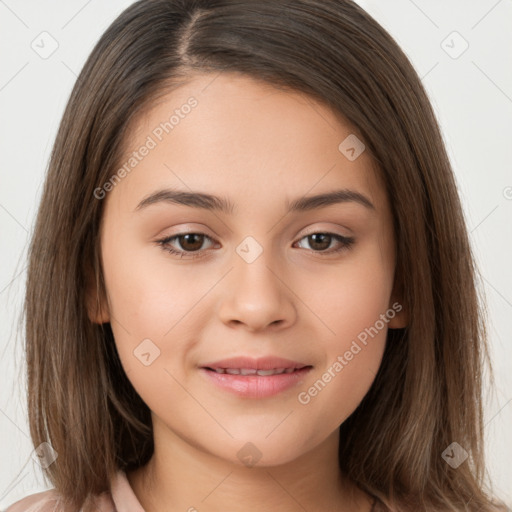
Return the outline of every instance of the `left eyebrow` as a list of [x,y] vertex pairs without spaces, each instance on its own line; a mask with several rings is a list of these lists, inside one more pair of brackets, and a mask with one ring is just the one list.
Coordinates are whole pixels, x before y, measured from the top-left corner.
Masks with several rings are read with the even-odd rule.
[[[134,211],[140,210],[154,204],[162,202],[183,205],[195,208],[221,212],[227,214],[233,214],[235,210],[235,206],[229,199],[201,192],[194,192],[182,191],[174,189],[164,189],[152,193],[143,199],[136,207]],[[301,197],[287,203],[286,207],[288,212],[301,212],[321,208],[340,203],[355,202],[371,210],[376,210],[371,201],[364,195],[356,191],[348,189],[340,189],[328,193],[324,193],[312,196]]]

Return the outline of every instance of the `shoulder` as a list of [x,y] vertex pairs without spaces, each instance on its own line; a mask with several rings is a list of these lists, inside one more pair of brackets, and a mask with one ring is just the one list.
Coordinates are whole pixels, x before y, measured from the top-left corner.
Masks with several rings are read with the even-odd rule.
[[[1,512],[78,512],[65,502],[60,494],[54,489],[49,490],[33,494],[25,497],[9,506],[6,510]],[[88,497],[79,512],[116,512],[116,507],[112,500],[110,493],[102,493],[101,495]]]
[[61,500],[58,493],[53,489],[33,494],[25,497],[14,503],[7,508],[5,512],[64,512],[65,510],[62,506]]

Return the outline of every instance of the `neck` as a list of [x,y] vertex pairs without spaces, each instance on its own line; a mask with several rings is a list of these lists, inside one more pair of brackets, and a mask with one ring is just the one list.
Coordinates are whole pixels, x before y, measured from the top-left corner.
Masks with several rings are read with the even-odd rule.
[[225,510],[228,503],[230,512],[249,512],[260,510],[263,500],[267,509],[282,512],[295,512],[299,510],[316,510],[352,512],[369,512],[371,508],[371,498],[342,476],[338,464],[339,431],[337,430],[316,448],[294,460],[279,465],[262,467],[255,465],[251,467],[214,456],[197,446],[193,446],[169,430],[154,423],[155,450],[151,460],[144,466],[127,474],[128,481],[146,512],[200,512]]

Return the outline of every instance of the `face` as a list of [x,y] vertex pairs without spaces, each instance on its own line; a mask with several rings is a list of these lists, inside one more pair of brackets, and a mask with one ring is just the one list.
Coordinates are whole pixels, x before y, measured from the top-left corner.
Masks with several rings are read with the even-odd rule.
[[[395,259],[392,219],[383,184],[351,127],[330,110],[300,93],[286,92],[238,74],[201,75],[168,95],[136,122],[118,176],[104,186],[106,203],[101,228],[101,246],[107,298],[102,311],[90,314],[93,321],[110,322],[123,367],[134,387],[151,410],[156,437],[176,436],[212,455],[238,463],[242,461],[241,447],[269,466],[293,460],[324,442],[356,408],[373,382],[381,362],[388,328],[403,326],[403,313],[393,294]],[[340,190],[336,200],[307,200]],[[270,375],[253,371],[274,368],[283,373]],[[195,193],[217,196],[218,200],[189,196]],[[250,375],[236,375],[236,368],[245,368]],[[247,356],[247,361],[219,361]]]

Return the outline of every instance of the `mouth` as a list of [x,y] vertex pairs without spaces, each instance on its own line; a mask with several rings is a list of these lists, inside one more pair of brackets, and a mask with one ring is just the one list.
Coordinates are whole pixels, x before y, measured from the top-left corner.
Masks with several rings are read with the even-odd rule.
[[213,383],[222,390],[227,391],[240,397],[251,398],[266,398],[277,394],[300,384],[314,366],[283,358],[269,357],[257,359],[245,357],[238,357],[205,364],[200,367],[201,372],[207,379],[209,383]]

